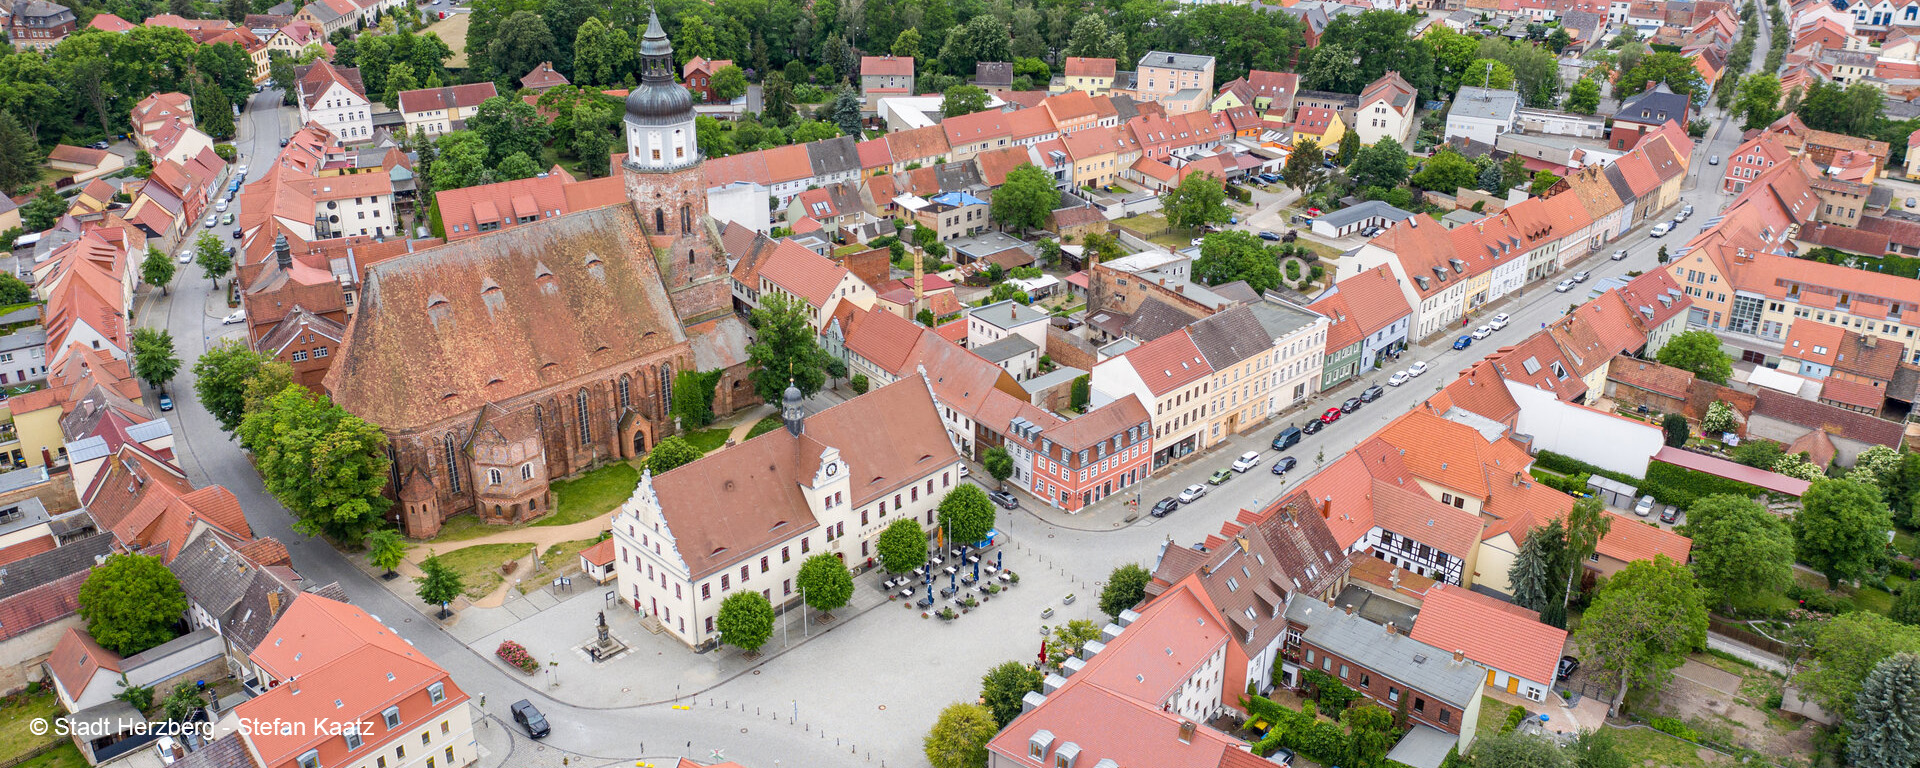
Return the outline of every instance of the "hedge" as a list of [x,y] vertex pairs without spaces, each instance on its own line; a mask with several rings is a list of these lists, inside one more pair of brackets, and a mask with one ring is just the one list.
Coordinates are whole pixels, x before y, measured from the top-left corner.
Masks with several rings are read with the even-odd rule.
[[1674,478],[1638,477],[1602,468],[1565,455],[1543,450],[1536,456],[1536,463],[1548,469],[1568,475],[1583,473],[1605,477],[1636,487],[1638,495],[1652,495],[1656,501],[1687,508],[1700,493],[1690,490],[1687,485],[1692,479],[1681,479],[1676,483]]
[[1319,720],[1301,711],[1295,710],[1260,696],[1245,698],[1243,704],[1251,719],[1271,722],[1271,729],[1254,747],[1255,753],[1264,757],[1281,747],[1285,747],[1310,760],[1327,765],[1338,765],[1349,753],[1349,737],[1338,723]]
[[1650,463],[1647,480],[1663,491],[1667,497],[1660,500],[1688,509],[1698,497],[1717,494],[1730,494],[1749,499],[1765,495],[1769,492],[1759,487],[1656,460]]

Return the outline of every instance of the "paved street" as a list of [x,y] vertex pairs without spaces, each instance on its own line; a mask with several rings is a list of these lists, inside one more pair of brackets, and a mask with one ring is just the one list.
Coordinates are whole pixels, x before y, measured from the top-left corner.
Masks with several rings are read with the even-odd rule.
[[[1240,475],[1166,519],[1143,517],[1129,524],[1121,496],[1076,517],[1030,509],[1002,514],[999,528],[1009,536],[1006,564],[1024,576],[1021,586],[951,623],[925,618],[895,602],[880,602],[870,576],[859,583],[867,608],[849,607],[825,628],[808,623],[809,643],[775,641],[756,665],[727,650],[697,656],[611,610],[614,634],[632,642],[633,652],[599,667],[575,659],[562,668],[558,687],[498,665],[486,649],[506,637],[520,639],[540,657],[556,657],[589,638],[605,588],[586,588],[564,600],[537,594],[495,609],[470,609],[449,632],[437,625],[407,588],[391,590],[329,544],[292,532],[290,516],[264,490],[250,462],[191,395],[193,373],[183,369],[174,383],[178,407],[166,415],[179,438],[177,454],[196,484],[222,484],[237,495],[256,533],[284,541],[301,573],[316,583],[338,581],[353,598],[447,668],[495,721],[480,736],[487,766],[610,765],[685,756],[708,760],[719,754],[752,765],[923,765],[919,738],[943,706],[975,697],[980,675],[995,662],[1031,658],[1039,649],[1040,624],[1095,617],[1100,579],[1119,563],[1151,563],[1162,545],[1183,546],[1215,532],[1241,508],[1255,508],[1313,472],[1320,454],[1330,462],[1390,418],[1415,406],[1467,364],[1561,315],[1586,289],[1560,296],[1544,282],[1478,312],[1474,325],[1501,311],[1513,315],[1510,327],[1464,351],[1452,351],[1444,341],[1410,350],[1399,364],[1425,359],[1433,370],[1290,449],[1302,465],[1284,481],[1261,469]],[[188,366],[213,341],[241,334],[241,326],[220,326],[228,307],[196,267],[177,275],[170,296],[142,295],[139,323],[168,329]],[[1263,451],[1275,432],[1386,378],[1388,369],[1308,402],[1303,408],[1154,477],[1138,491],[1148,504],[1192,484],[1246,450]],[[1732,198],[1715,192],[1719,169],[1704,162],[1709,153],[1725,158],[1738,142],[1739,130],[1714,113],[1715,129],[1695,152],[1694,173],[1705,179],[1682,194],[1697,213],[1679,232],[1661,241],[1674,248]],[[260,169],[294,127],[296,110],[279,106],[277,92],[258,94],[239,125],[242,162]],[[1568,269],[1588,269],[1598,278],[1654,268],[1657,245],[1642,228]],[[533,699],[554,724],[553,735],[539,744],[508,735],[507,705],[521,698]],[[1606,260],[1616,247],[1631,253],[1623,263]],[[1068,592],[1080,597],[1072,607],[1060,605]],[[1042,622],[1045,606],[1057,614]]]

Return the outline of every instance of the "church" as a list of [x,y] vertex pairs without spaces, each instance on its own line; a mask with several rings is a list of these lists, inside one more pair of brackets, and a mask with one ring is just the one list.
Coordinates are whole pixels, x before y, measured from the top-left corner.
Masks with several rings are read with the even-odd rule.
[[677,429],[668,407],[677,373],[722,371],[712,406],[722,416],[759,401],[747,377],[747,325],[732,313],[727,267],[717,228],[707,214],[705,170],[695,134],[692,95],[673,79],[673,48],[654,15],[640,45],[644,79],[625,101],[626,154],[619,169],[630,204],[558,216],[400,256],[369,268],[340,356],[322,382],[337,404],[380,428],[389,440],[389,494],[397,500],[387,515],[410,538],[432,537],[452,515],[472,513],[488,524],[518,524],[552,511],[551,482],[604,464],[640,455]]

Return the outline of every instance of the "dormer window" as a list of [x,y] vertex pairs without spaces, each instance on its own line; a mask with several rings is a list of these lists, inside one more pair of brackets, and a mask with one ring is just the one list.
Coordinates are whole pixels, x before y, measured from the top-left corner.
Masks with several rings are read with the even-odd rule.
[[1044,761],[1054,741],[1054,737],[1050,731],[1042,729],[1035,732],[1029,739],[1029,756],[1039,761]]
[[350,751],[359,749],[363,744],[362,738],[357,731],[357,726],[349,725],[345,730],[343,734],[343,738],[347,748]]
[[322,768],[317,750],[309,750],[301,755],[298,759],[299,768]]
[[428,691],[431,703],[436,705],[441,703],[445,700],[444,683],[436,682],[429,686]]
[[397,728],[401,725],[400,712],[398,706],[388,708],[382,713],[384,722],[387,728]]

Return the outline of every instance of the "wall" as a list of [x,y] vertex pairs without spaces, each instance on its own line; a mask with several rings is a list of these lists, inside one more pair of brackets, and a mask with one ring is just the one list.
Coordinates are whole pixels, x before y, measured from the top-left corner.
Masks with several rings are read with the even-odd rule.
[[1046,332],[1045,341],[1042,347],[1053,362],[1059,366],[1077,368],[1090,371],[1094,366],[1096,355],[1094,348],[1084,340],[1064,330],[1054,327],[1049,323]]
[[[50,474],[47,482],[37,484],[5,494],[0,494],[0,507],[5,507],[27,498],[38,498],[46,508],[50,515],[57,515],[80,508],[75,490],[72,476],[64,471]],[[33,455],[37,460],[37,449]]]
[[1514,431],[1533,437],[1532,451],[1549,450],[1567,455],[1597,466],[1635,476],[1644,476],[1648,461],[1663,445],[1663,435],[1659,427],[1611,415],[1591,408],[1561,402],[1551,393],[1522,384],[1507,381],[1507,387],[1521,408]]
[[45,679],[46,674],[42,663],[48,659],[54,647],[69,628],[80,628],[84,625],[78,615],[74,614],[34,629],[0,643],[0,691],[8,695],[23,688],[30,682]]

